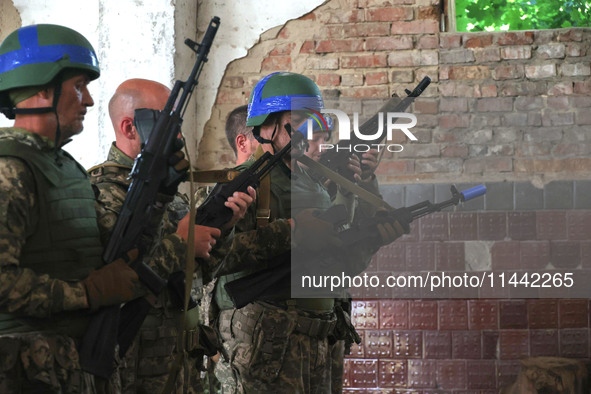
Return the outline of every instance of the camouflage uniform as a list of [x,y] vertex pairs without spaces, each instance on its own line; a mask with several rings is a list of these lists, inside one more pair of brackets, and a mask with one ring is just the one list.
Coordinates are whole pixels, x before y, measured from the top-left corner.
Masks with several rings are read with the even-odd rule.
[[[62,150],[55,152],[53,142],[45,138],[22,129],[6,128],[0,130],[0,260],[0,393],[42,392],[76,392],[93,393],[97,389],[93,377],[80,369],[76,345],[87,324],[87,312],[83,310],[88,308],[85,289],[80,281],[94,268],[100,266],[100,243],[94,208],[94,197],[84,171],[74,159]],[[86,267],[82,272],[72,273],[69,266],[52,256],[55,250],[40,250],[41,255],[35,258],[40,262],[33,266],[28,263],[26,249],[37,247],[29,242],[43,236],[44,225],[38,220],[48,216],[61,215],[69,225],[76,218],[88,218],[90,239],[99,247],[91,265],[82,262]],[[43,157],[55,161],[57,170],[75,174],[65,181],[79,181],[85,191],[85,200],[77,199],[78,208],[62,212],[40,212],[49,197],[37,194],[38,182],[46,182],[43,178],[44,173],[35,165],[30,164]],[[57,234],[50,234],[50,246],[64,241],[63,236],[72,236],[68,226]],[[6,150],[10,144],[17,144],[15,149],[21,152],[28,152],[29,158],[25,159]],[[52,178],[49,182],[55,181],[59,184],[63,180]],[[50,189],[50,196],[56,196],[55,190]]]
[[[235,238],[245,240],[242,249],[256,249],[260,253],[242,254],[232,250],[223,261],[224,272],[229,274],[220,278],[216,291],[216,302],[221,311],[218,326],[226,350],[230,356],[230,368],[216,368],[216,374],[222,381],[224,392],[331,392],[331,365],[328,338],[337,322],[333,311],[334,299],[290,299],[290,287],[284,288],[282,293],[251,303],[240,309],[234,309],[223,287],[224,283],[279,263],[278,257],[291,255],[291,231],[284,232],[281,242],[265,240],[265,233],[271,225],[286,224],[290,229],[288,220],[294,212],[307,208],[327,209],[331,204],[330,198],[324,187],[310,177],[306,171],[296,167],[295,175],[282,163],[271,171],[271,216],[269,226],[257,228],[255,203],[251,206],[245,218],[237,224]],[[375,250],[368,250],[350,252],[345,258],[352,264],[358,264],[361,271]],[[257,240],[260,244],[248,243]],[[226,385],[224,379],[231,383]]]
[[[171,305],[167,292],[163,291],[154,304],[126,356],[120,369],[123,393],[160,393],[165,386],[174,358],[180,320],[183,312]],[[124,202],[130,181],[128,178],[134,161],[118,149],[113,142],[106,162],[90,170],[92,184],[98,189],[97,204],[98,223],[103,241],[107,241]],[[153,249],[149,254],[150,258],[147,262],[161,277],[166,278],[172,273],[183,269],[186,252],[186,243],[174,233],[178,222],[188,210],[187,202],[176,196],[174,201],[169,204],[161,226],[154,236],[156,241]],[[191,393],[203,392],[198,374],[192,374],[190,384],[186,385],[184,381],[189,379],[184,372],[194,369],[185,365],[176,381],[176,393],[186,392]]]

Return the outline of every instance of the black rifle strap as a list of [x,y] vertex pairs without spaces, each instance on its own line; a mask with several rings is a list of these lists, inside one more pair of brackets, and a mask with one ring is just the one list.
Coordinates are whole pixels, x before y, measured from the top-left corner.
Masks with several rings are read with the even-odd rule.
[[[260,180],[256,205],[257,206],[256,213],[257,228],[263,227],[268,225],[270,217],[270,210],[271,188],[270,172]],[[260,158],[264,153],[260,144],[254,155],[255,160]]]

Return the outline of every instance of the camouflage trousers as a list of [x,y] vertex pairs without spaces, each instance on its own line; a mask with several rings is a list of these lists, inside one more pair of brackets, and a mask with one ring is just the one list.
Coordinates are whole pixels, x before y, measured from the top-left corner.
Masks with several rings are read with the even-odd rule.
[[[175,360],[179,319],[181,315],[178,311],[169,316],[160,309],[150,313],[137,336],[127,352],[120,368],[121,381],[123,394],[158,394],[162,392],[170,375],[171,368]],[[203,393],[203,389],[199,371],[195,367],[195,361],[187,357],[180,369],[175,381],[174,394],[192,394]]]
[[80,369],[78,353],[73,338],[59,334],[39,332],[4,335],[0,336],[0,393],[6,394],[27,393],[64,393],[113,394],[119,392],[118,381],[118,376],[115,372],[111,383],[96,378]]
[[223,389],[227,387],[223,378],[231,377],[235,385],[230,392],[249,393],[265,392],[282,393],[327,393],[331,391],[331,364],[329,346],[326,337],[329,331],[313,332],[305,327],[328,327],[333,320],[326,315],[323,319],[299,310],[287,310],[264,303],[252,303],[239,310],[227,310],[220,313],[220,327],[222,338],[230,359],[226,369],[220,364],[216,365],[216,375],[221,382]]
[[342,392],[343,388],[344,361],[345,351],[345,340],[338,340],[333,344],[329,346],[330,350],[331,362],[331,392],[334,394]]

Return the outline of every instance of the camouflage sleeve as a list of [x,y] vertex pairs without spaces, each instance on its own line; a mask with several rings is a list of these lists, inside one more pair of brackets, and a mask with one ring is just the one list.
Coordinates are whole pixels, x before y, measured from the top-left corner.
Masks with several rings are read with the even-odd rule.
[[0,310],[28,316],[41,317],[46,317],[56,312],[79,309],[88,307],[85,290],[80,282],[67,282],[51,278],[47,275],[38,275],[32,270],[20,267],[19,258],[27,237],[33,230],[36,225],[36,213],[35,184],[33,175],[27,166],[21,160],[13,158],[0,158]]
[[[165,208],[158,208],[154,207],[154,211],[142,239],[143,245],[149,245],[147,256],[144,261],[164,279],[171,273],[182,269],[186,252],[186,243],[174,233],[176,229],[176,222],[172,215],[176,205],[174,204]],[[125,200],[127,191],[122,185],[116,182],[110,182],[104,179],[95,184],[99,192],[96,202],[97,218],[102,241],[105,246],[109,239]],[[176,204],[180,206],[181,202]]]
[[256,216],[254,204],[249,207],[244,218],[237,223],[233,236],[228,242],[224,242],[215,248],[212,254],[212,258],[208,261],[212,269],[220,267],[217,273],[218,276],[253,268],[258,269],[263,269],[271,265],[273,260],[280,255],[291,250],[291,226],[288,219],[278,219],[271,222],[267,226],[256,228]]

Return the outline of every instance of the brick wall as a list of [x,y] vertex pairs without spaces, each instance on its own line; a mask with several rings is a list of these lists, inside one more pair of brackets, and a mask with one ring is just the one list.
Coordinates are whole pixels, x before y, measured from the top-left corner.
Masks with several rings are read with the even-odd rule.
[[[589,175],[591,146],[591,29],[482,33],[439,33],[439,0],[330,0],[307,15],[263,34],[246,57],[230,63],[217,94],[216,105],[200,146],[199,165],[203,168],[232,166],[233,156],[222,132],[226,114],[236,106],[247,103],[251,89],[261,77],[275,71],[295,71],[315,79],[326,97],[369,102],[395,94],[402,96],[426,75],[434,81],[411,109],[419,120],[413,131],[420,141],[411,143],[404,138],[392,142],[404,144],[404,152],[385,154],[378,171],[383,197],[394,206],[408,205],[427,199],[437,202],[448,198],[450,182],[471,186],[483,182],[490,188],[485,198],[475,200],[457,210],[433,215],[413,223],[411,234],[378,252],[367,272],[383,275],[399,271],[459,270],[471,267],[490,270],[571,269],[581,276],[591,265],[591,184]],[[522,358],[545,355],[562,356],[588,361],[591,355],[588,299],[561,299],[562,293],[478,295],[452,299],[448,293],[435,298],[412,298],[412,294],[373,294],[367,291],[355,295],[354,321],[364,340],[347,360],[345,379],[348,392],[447,393],[493,393],[516,379]]]

